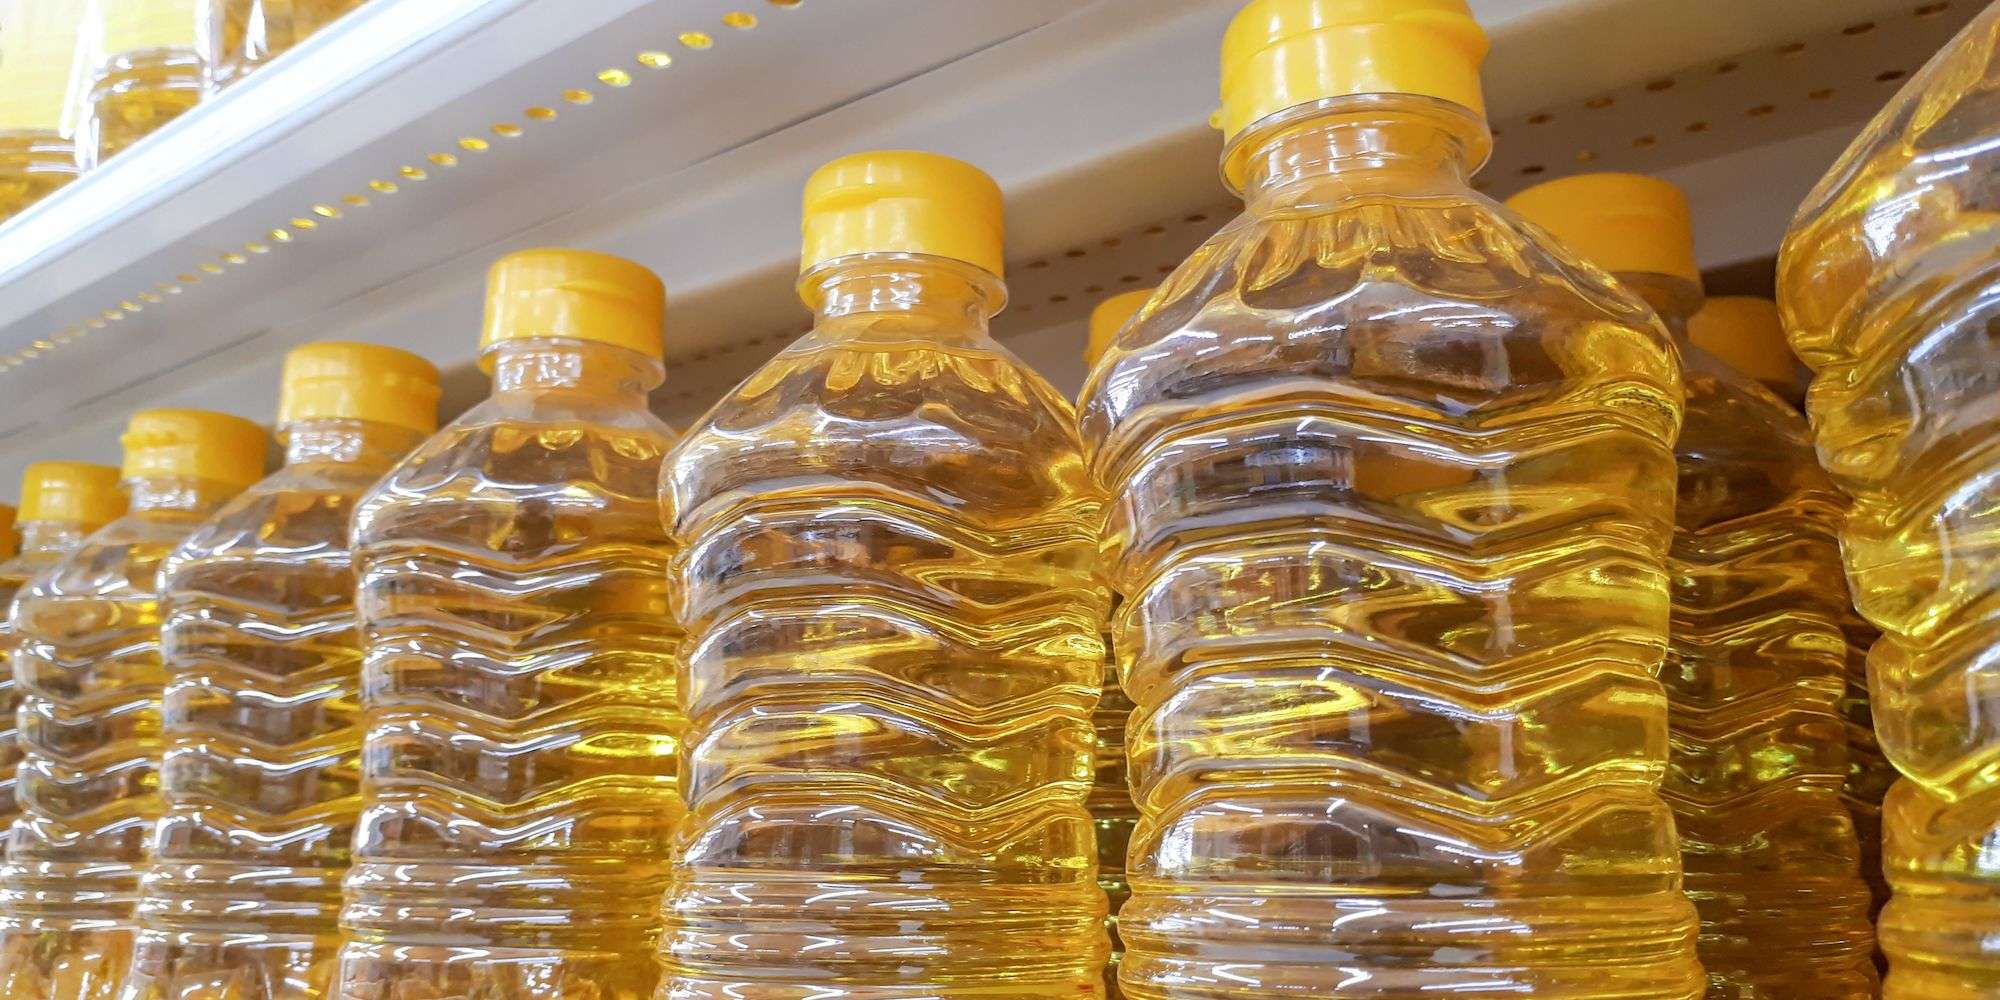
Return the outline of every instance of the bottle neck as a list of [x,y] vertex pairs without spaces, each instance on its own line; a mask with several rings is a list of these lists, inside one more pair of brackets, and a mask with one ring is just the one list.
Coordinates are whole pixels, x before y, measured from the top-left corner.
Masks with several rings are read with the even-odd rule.
[[1468,191],[1470,175],[1483,163],[1491,141],[1483,119],[1462,107],[1434,99],[1403,95],[1365,95],[1324,101],[1271,116],[1239,135],[1225,156],[1229,168],[1240,163],[1241,193],[1252,212],[1307,208],[1336,202],[1360,194],[1391,194],[1407,197]]
[[142,476],[126,480],[130,511],[178,511],[205,513],[216,508],[240,491],[240,487],[208,479],[176,476]]
[[89,532],[83,524],[70,521],[43,520],[26,522],[21,525],[22,542],[20,552],[24,554],[40,552],[64,552],[75,548],[82,543]]
[[420,442],[423,436],[420,432],[397,426],[351,419],[308,419],[287,424],[281,430],[285,444],[285,462],[287,466],[307,464],[335,464],[373,471],[386,471]]
[[1004,303],[1005,293],[1001,280],[980,268],[947,258],[900,253],[869,253],[837,258],[813,267],[800,281],[801,296],[814,311],[816,328],[833,326],[858,330],[878,328],[876,324],[851,322],[858,318],[904,318],[921,326],[927,334],[977,336],[986,334],[990,319]]
[[1653,273],[1619,272],[1614,275],[1622,285],[1642,298],[1655,311],[1684,353],[1693,346],[1689,334],[1689,322],[1704,302],[1703,291],[1699,284],[1677,276]]
[[660,360],[622,347],[583,340],[535,337],[499,341],[488,350],[495,394],[573,392],[622,401],[644,408],[646,394],[665,379]]

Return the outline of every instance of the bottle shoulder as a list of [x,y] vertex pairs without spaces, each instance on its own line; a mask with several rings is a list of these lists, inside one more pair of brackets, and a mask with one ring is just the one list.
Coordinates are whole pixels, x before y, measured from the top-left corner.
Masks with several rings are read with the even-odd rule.
[[[1687,423],[1683,427],[1680,442],[1712,443],[1709,439],[1730,435],[1732,429],[1753,430],[1758,446],[1785,451],[1801,462],[1815,464],[1811,429],[1802,413],[1761,383],[1698,347],[1681,347]],[[1702,417],[1701,425],[1694,424],[1698,415]]]
[[1052,508],[1093,500],[1069,403],[1043,377],[980,329],[941,328],[935,317],[845,317],[805,335],[728,394],[690,430],[666,461],[661,480],[670,515],[686,515],[723,497],[782,492],[828,495],[864,491],[891,494],[968,519],[996,523],[1038,518]]
[[1817,369],[1865,349],[1857,342],[1868,335],[1870,304],[1895,299],[1906,289],[1934,310],[1940,287],[1982,278],[2000,240],[2000,215],[1991,211],[1991,179],[2000,167],[2000,8],[1988,8],[1916,74],[1861,132],[1801,204],[1779,253],[1778,287],[1788,332],[1803,357]]
[[66,554],[65,550],[43,549],[24,551],[5,561],[0,563],[0,592],[5,592],[10,596],[36,576],[60,562]]
[[162,591],[170,593],[180,588],[212,587],[219,575],[238,581],[236,587],[262,588],[256,577],[293,569],[315,575],[343,572],[348,562],[349,525],[355,502],[380,477],[380,471],[341,463],[311,463],[287,466],[234,497],[188,534],[162,563],[160,573]]
[[99,529],[23,585],[16,598],[15,627],[20,633],[59,641],[121,629],[156,635],[157,625],[150,610],[159,595],[159,567],[172,550],[197,526],[204,515],[199,511],[150,509],[129,512]]
[[590,537],[644,539],[659,535],[656,488],[661,460],[676,439],[671,429],[650,411],[579,394],[515,394],[492,396],[431,436],[365,491],[355,505],[351,536],[357,549],[386,541],[431,539],[477,549],[516,547],[532,536],[554,544],[558,536],[578,543]]
[[1675,434],[1681,390],[1671,337],[1643,301],[1498,204],[1468,190],[1451,195],[1331,197],[1309,209],[1246,213],[1227,225],[1177,269],[1096,368],[1085,390],[1081,419],[1085,437],[1100,448],[1115,428],[1134,428],[1289,396],[1317,396],[1358,411],[1472,432],[1531,421],[1547,413],[1594,407],[1665,443]]
[[1754,525],[1775,515],[1819,524],[1814,533],[1829,536],[1843,502],[1831,479],[1818,463],[1810,430],[1803,416],[1760,384],[1697,348],[1684,350],[1686,414],[1676,446],[1679,481],[1676,521],[1683,531],[1706,531],[1719,528]]

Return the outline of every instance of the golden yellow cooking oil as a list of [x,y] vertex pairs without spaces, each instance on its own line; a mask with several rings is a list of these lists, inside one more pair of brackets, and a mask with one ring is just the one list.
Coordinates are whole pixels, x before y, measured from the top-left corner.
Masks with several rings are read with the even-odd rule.
[[22,814],[10,832],[0,882],[0,910],[8,915],[0,940],[0,996],[12,1000],[112,1000],[120,996],[134,944],[134,903],[161,804],[157,786],[162,754],[161,705],[166,681],[160,654],[158,571],[164,558],[223,502],[263,475],[265,432],[242,418],[202,410],[154,409],[133,414],[124,436],[124,472],[130,511],[106,524],[21,587],[14,604],[15,676],[21,690],[21,761],[17,791]]
[[161,649],[167,680],[163,719],[162,817],[153,835],[152,865],[141,884],[136,952],[123,1000],[286,1000],[327,995],[337,951],[341,888],[359,807],[361,658],[348,534],[354,504],[387,470],[436,426],[437,372],[427,361],[402,351],[368,344],[323,342],[295,348],[285,359],[277,431],[286,453],[283,468],[236,496],[186,538],[160,565]]
[[726,396],[683,440],[663,468],[662,502],[677,543],[676,597],[687,640],[687,826],[680,840],[663,944],[662,1000],[836,996],[869,1000],[1100,996],[1107,945],[1091,814],[1093,711],[1099,700],[1107,593],[1097,572],[1100,495],[1088,480],[1069,402],[991,336],[987,320],[1003,306],[1001,193],[976,167],[932,153],[874,151],[832,161],[807,181],[801,294],[815,314],[814,327]]
[[2000,358],[1992,263],[2000,243],[2000,217],[1989,204],[1989,178],[2000,164],[2000,117],[1988,97],[2000,54],[2000,6],[1982,12],[1893,98],[1806,199],[1779,254],[1778,294],[1792,346],[1816,374],[1807,399],[1821,460],[1853,502],[1841,538],[1855,606],[1881,634],[1868,656],[1875,730],[1885,753],[1903,775],[1884,802],[1884,863],[1893,893],[1877,929],[1891,966],[1883,991],[1888,1000],[1984,1000],[2000,994],[2000,792],[2000,688],[1991,680],[2000,650],[2000,505],[1994,502],[2000,467]]
[[1768,1000],[1804,996],[1868,1000],[1879,987],[1869,906],[1852,819],[1840,795],[1848,772],[1842,708],[1848,647],[1842,625],[1847,609],[1836,531],[1844,500],[1817,464],[1806,422],[1788,403],[1692,342],[1688,327],[1703,298],[1688,201],[1674,184],[1644,175],[1593,173],[1542,183],[1511,198],[1507,204],[1650,303],[1678,343],[1685,389],[1685,418],[1675,447],[1679,470],[1675,536],[1669,558],[1673,609],[1664,679],[1671,708],[1671,756],[1663,794],[1676,813],[1687,891],[1703,920],[1699,956],[1708,976],[1710,1000]]
[[676,697],[677,632],[668,614],[668,544],[656,502],[660,463],[674,436],[647,408],[646,393],[661,382],[664,290],[653,273],[627,260],[579,251],[530,249],[503,257],[491,270],[481,363],[494,382],[492,394],[416,448],[361,499],[353,523],[356,605],[364,641],[362,798],[342,920],[344,940],[333,996],[346,1000],[648,1000],[656,979],[652,954],[671,834],[682,811],[676,788],[681,722]]
[[[1843,575],[1838,588],[1842,631],[1846,639],[1846,680],[1841,706],[1848,754],[1847,776],[1841,793],[1854,820],[1861,856],[1861,872],[1872,893],[1871,924],[1890,895],[1881,860],[1881,806],[1897,774],[1882,752],[1874,731],[1872,705],[1866,670],[1866,654],[1880,633],[1854,610]],[[1742,373],[1751,376],[1776,395],[1798,407],[1803,401],[1809,376],[1788,345],[1775,301],[1747,296],[1710,297],[1688,324],[1689,339],[1698,347]]]
[[[1105,970],[1106,996],[1115,1000],[1123,995],[1116,979],[1124,950],[1117,929],[1117,914],[1131,892],[1126,877],[1126,856],[1138,815],[1129,787],[1126,753],[1126,730],[1133,705],[1120,686],[1115,658],[1107,655],[1101,698],[1093,719],[1097,740],[1096,772],[1089,803],[1097,834],[1099,883],[1106,893],[1110,911],[1111,954]],[[1153,288],[1134,289],[1105,299],[1096,306],[1089,317],[1084,362],[1087,373],[1152,294]],[[1107,630],[1104,641],[1108,655],[1111,641]]]
[[1232,23],[1222,47],[1223,172],[1246,208],[1174,272],[1096,366],[1083,394],[1081,427],[1111,501],[1105,540],[1123,604],[1112,635],[1126,694],[1138,705],[1126,738],[1140,819],[1131,851],[1121,984],[1133,1000],[1351,994],[1408,1000],[1454,994],[1693,999],[1704,990],[1671,813],[1659,793],[1668,758],[1668,707],[1657,673],[1665,656],[1681,381],[1670,337],[1641,300],[1568,257],[1469,186],[1490,145],[1478,75],[1487,40],[1462,0],[1255,0]]
[[[17,538],[14,529],[14,508],[7,508],[6,547],[15,549],[0,566],[0,653],[9,658],[15,643],[11,609],[15,597],[26,583],[79,545],[88,534],[125,512],[125,504],[117,468],[78,462],[46,461],[33,463],[23,472]],[[8,659],[0,659],[0,825],[0,831],[11,827],[18,813],[15,790],[21,754],[17,713],[21,694]],[[7,933],[11,918],[0,911],[0,935]]]

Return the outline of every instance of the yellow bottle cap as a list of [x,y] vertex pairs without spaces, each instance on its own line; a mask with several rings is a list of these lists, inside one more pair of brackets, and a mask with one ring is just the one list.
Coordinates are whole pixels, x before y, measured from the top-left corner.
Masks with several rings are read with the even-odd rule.
[[592,341],[621,347],[658,359],[663,358],[664,285],[652,271],[634,262],[610,255],[568,249],[532,249],[509,254],[496,261],[489,272],[485,319],[481,340],[482,354],[505,339],[562,338]]
[[264,430],[249,420],[217,412],[189,409],[152,409],[133,414],[121,442],[124,448],[123,474],[126,478],[167,477],[206,479],[239,488],[255,483],[264,475],[266,438]]
[[436,429],[436,405],[441,395],[437,370],[430,362],[409,352],[379,345],[345,342],[317,342],[295,348],[285,359],[278,416],[280,426],[311,419],[341,419],[375,422],[427,433]]
[[1714,297],[1689,322],[1689,335],[1694,344],[1741,372],[1761,382],[1785,398],[1795,399],[1804,393],[1803,368],[1788,346],[1777,304],[1769,299],[1743,296]]
[[1088,339],[1084,357],[1087,366],[1093,368],[1128,322],[1148,301],[1155,289],[1145,288],[1119,294],[1105,299],[1094,308],[1090,316]]
[[801,271],[807,271],[831,259],[859,253],[911,253],[944,257],[972,265],[1003,278],[1004,228],[1002,194],[994,180],[974,166],[946,156],[917,151],[876,151],[841,157],[817,169],[804,188]]
[[1443,99],[1483,115],[1484,105],[1479,73],[1490,43],[1463,0],[1252,0],[1237,14],[1224,36],[1221,59],[1221,108],[1216,122],[1228,140],[1269,114],[1331,98],[1367,94],[1411,94]]
[[80,525],[86,530],[92,530],[121,516],[128,507],[119,470],[109,466],[73,461],[44,461],[30,464],[24,472],[21,489],[21,519],[25,522],[62,522]]
[[1690,209],[1683,191],[1669,182],[1640,174],[1600,173],[1569,177],[1537,185],[1512,196],[1506,206],[1550,232],[1586,260],[1611,273],[1668,275],[1699,283],[1701,279],[1695,253]]

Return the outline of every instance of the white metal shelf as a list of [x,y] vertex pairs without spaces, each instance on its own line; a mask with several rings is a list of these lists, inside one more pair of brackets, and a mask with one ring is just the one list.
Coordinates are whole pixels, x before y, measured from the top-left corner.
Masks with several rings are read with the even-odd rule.
[[[965,157],[989,170],[1008,192],[1013,303],[999,331],[1065,389],[1077,386],[1081,318],[1100,295],[1156,278],[1233,211],[1214,174],[1218,142],[1204,122],[1215,101],[1217,40],[1239,0],[590,0],[373,0],[355,16],[0,230],[0,358],[28,346],[40,356],[0,375],[0,484],[38,457],[114,458],[117,427],[132,408],[203,404],[265,419],[274,401],[278,358],[296,343],[334,336],[414,348],[449,369],[448,410],[484,391],[472,361],[484,265],[504,250],[536,244],[578,245],[630,256],[658,270],[669,284],[670,379],[655,403],[683,422],[804,327],[793,291],[799,184],[824,159],[865,147],[922,147]],[[1707,265],[1725,265],[1770,254],[1792,204],[1896,84],[1977,10],[1977,0],[1472,0],[1496,44],[1486,75],[1500,146],[1481,180],[1496,194],[1580,168],[1659,171],[1690,188]],[[47,351],[30,345],[79,326],[91,332]],[[598,80],[604,69],[630,75],[628,87]],[[663,70],[638,61],[653,51],[673,58]],[[707,47],[683,45],[682,32],[703,32]],[[589,90],[591,104],[565,102],[570,89]],[[422,182],[397,176],[403,165],[426,171]]]

